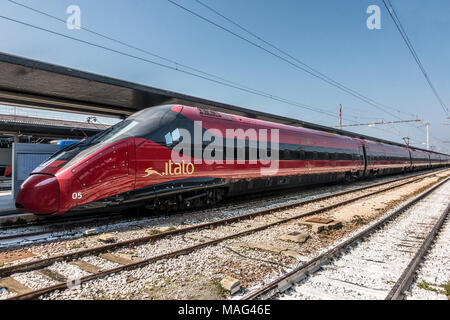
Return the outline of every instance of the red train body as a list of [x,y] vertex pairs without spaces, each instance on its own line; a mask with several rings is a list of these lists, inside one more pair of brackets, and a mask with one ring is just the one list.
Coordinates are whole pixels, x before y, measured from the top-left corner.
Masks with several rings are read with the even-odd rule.
[[[59,151],[33,171],[30,176],[21,186],[16,201],[16,207],[23,211],[39,214],[58,214],[122,207],[144,206],[155,209],[174,209],[217,202],[225,196],[320,183],[324,183],[447,165],[450,158],[445,155],[343,136],[324,132],[252,119],[185,106],[169,105],[143,110],[99,134]],[[218,141],[223,141],[223,146],[219,147]],[[260,146],[266,146],[263,154]],[[193,140],[186,139],[189,134]],[[199,135],[202,139],[196,140]]]

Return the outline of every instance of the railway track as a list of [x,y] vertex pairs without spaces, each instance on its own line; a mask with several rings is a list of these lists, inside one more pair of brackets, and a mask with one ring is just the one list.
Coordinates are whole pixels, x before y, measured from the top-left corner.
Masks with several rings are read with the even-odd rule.
[[[292,213],[277,215],[278,212],[317,201],[319,199],[313,199],[279,207],[262,210],[239,216],[206,223],[140,238],[120,242],[71,253],[7,267],[0,269],[0,285],[17,294],[8,295],[7,298],[16,299],[31,299],[58,290],[65,289],[73,285],[72,280],[50,269],[51,264],[61,263],[70,264],[79,268],[84,271],[84,275],[77,278],[76,283],[78,284],[123,271],[139,268],[157,261],[190,253],[196,250],[217,244],[227,240],[241,237],[309,216],[319,214],[380,193],[392,190],[393,186],[371,192],[326,206],[299,214]],[[176,250],[172,250],[135,261],[110,252],[122,247],[135,247],[139,245],[152,243],[160,239],[181,236],[204,229],[215,228],[225,225],[233,227],[257,216],[264,216],[264,221],[258,225],[254,223],[244,230],[228,233],[214,239],[202,240],[193,245]],[[29,274],[39,272],[51,281],[51,285],[36,289],[28,288],[10,276],[18,273]],[[103,270],[81,259],[88,256],[110,261],[116,266]],[[397,184],[396,187],[407,184],[410,180]],[[336,197],[335,193],[321,198],[329,198]],[[356,190],[350,190],[343,193],[352,193]]]
[[446,300],[450,299],[450,223],[450,217],[447,216],[438,234],[422,260],[415,273],[413,281],[409,288],[405,292],[405,299],[410,300]]
[[[56,221],[46,220],[40,221],[38,225],[12,226],[0,228],[0,248],[18,248],[24,245],[29,245],[33,243],[70,239],[83,236],[83,232],[92,228],[99,227],[99,232],[107,232],[121,230],[122,226],[130,227],[142,225],[150,223],[152,219],[159,217],[144,217],[134,214],[130,215],[126,214],[115,213],[110,216],[102,216],[70,217],[67,219],[56,219]],[[399,182],[435,174],[443,170],[421,173],[396,179],[379,182],[361,187],[352,188],[343,192],[339,192],[315,198],[314,201],[318,201],[355,192]],[[294,203],[294,205],[299,205],[311,202],[309,200]],[[238,206],[245,201],[237,201],[231,205]],[[279,209],[284,209],[281,205]],[[399,185],[400,187],[406,183]],[[220,207],[227,206],[225,204]]]
[[448,202],[449,186],[443,196],[435,192],[450,180],[448,178],[409,201],[397,209],[322,254],[245,296],[243,300],[258,299],[381,299],[391,300],[401,299],[412,280],[416,269],[448,216],[450,205],[445,205],[445,210],[437,210],[443,199]]

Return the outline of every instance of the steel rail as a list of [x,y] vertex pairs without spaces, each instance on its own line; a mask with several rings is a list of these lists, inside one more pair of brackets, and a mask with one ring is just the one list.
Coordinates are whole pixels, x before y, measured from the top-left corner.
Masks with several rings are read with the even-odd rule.
[[428,250],[443,224],[449,212],[450,208],[450,203],[443,212],[438,220],[434,226],[413,258],[405,269],[402,274],[388,294],[384,300],[400,300],[403,295],[403,292],[408,288],[411,283],[413,279],[414,274],[419,264]]
[[251,300],[259,298],[266,299],[289,288],[292,284],[301,280],[309,273],[316,271],[322,265],[359,240],[364,238],[378,228],[399,215],[434,191],[441,186],[450,180],[448,176],[446,179],[436,184],[419,195],[408,201],[400,207],[385,217],[379,220],[367,228],[361,231],[352,237],[341,243],[315,258],[306,263],[299,266],[293,270],[265,285],[259,289],[254,291],[243,297],[242,300]]
[[[21,223],[13,223],[6,226],[0,224],[0,232],[4,230],[8,230],[20,228],[40,226],[45,226],[49,223],[58,223],[62,224],[67,223],[80,223],[84,221],[84,220],[89,221],[88,219],[107,220],[111,218],[111,215],[121,217],[122,217],[124,213],[116,212],[111,213],[105,213],[104,215],[100,215],[96,213],[85,214],[73,216],[41,216],[38,220],[29,222]],[[427,170],[424,172],[419,172],[418,174],[412,175],[391,181],[391,182],[398,181],[425,174],[431,174],[436,173],[447,170],[449,168],[432,168]],[[268,191],[263,194],[268,196],[275,195],[275,196],[282,191]],[[287,189],[290,191],[295,191],[297,187]],[[126,215],[125,217],[130,217],[130,215]],[[394,174],[394,176],[402,174]],[[5,218],[9,215],[4,215]],[[224,202],[223,205],[227,205]],[[385,182],[379,183],[384,184]],[[376,186],[377,184],[372,185]]]
[[[79,280],[79,284],[108,275],[126,270],[130,270],[144,266],[156,261],[190,253],[191,252],[198,249],[213,245],[226,240],[242,236],[258,231],[296,219],[309,215],[311,212],[299,215],[258,227],[250,229],[237,233],[226,236],[221,238],[215,239],[189,247],[163,254],[139,261],[107,270],[102,271],[83,277]],[[26,293],[14,296],[7,300],[28,299],[32,299],[51,292],[68,288],[70,284],[61,282],[55,285]],[[404,206],[402,208],[407,207],[416,202],[449,180],[450,180],[450,176],[448,178],[432,187],[427,191],[410,201]],[[318,210],[312,211],[313,212],[327,210],[327,208],[323,208]],[[383,223],[377,222],[376,227]],[[367,230],[362,232],[365,235],[368,231]],[[389,217],[390,219],[393,215],[392,213]],[[335,204],[329,207],[335,207]],[[344,243],[350,243],[348,240]],[[318,260],[314,258],[313,262]],[[386,217],[383,221],[387,221]],[[400,212],[399,210],[395,212]]]
[[[313,199],[305,200],[295,203],[257,211],[246,214],[204,223],[175,230],[168,231],[153,235],[119,242],[78,251],[76,252],[58,255],[44,259],[28,262],[7,267],[0,268],[0,276],[5,277],[17,272],[29,271],[48,266],[55,262],[67,260],[71,260],[85,256],[95,254],[122,247],[147,243],[167,237],[186,233],[191,231],[195,231],[227,224],[237,222],[241,220],[248,219],[261,215],[269,214],[275,211],[285,210],[315,202],[330,199],[328,198],[338,197],[349,193],[362,191],[374,187],[363,187]],[[245,233],[236,234],[235,236],[240,236],[294,220],[317,214],[337,208],[359,200],[403,186],[411,182],[407,181],[400,184],[379,190],[314,210],[277,221],[263,226],[245,231]],[[220,241],[226,240],[230,238],[221,238]],[[211,241],[204,244],[213,244]]]
[[[62,225],[66,223],[80,223],[84,221],[100,220],[107,220],[114,216],[120,216],[124,214],[117,212],[110,213],[106,213],[103,215],[98,213],[93,213],[76,216],[42,216],[38,219],[34,221],[22,223],[8,222],[12,224],[9,224],[0,226],[0,232],[6,230],[22,228],[42,226],[48,226],[52,224],[60,224]],[[3,217],[8,217],[8,215],[4,215]],[[20,215],[17,217],[20,218]]]
[[[379,186],[423,176],[424,177],[438,173],[448,169],[436,170],[438,171],[428,172],[422,173],[385,182],[376,183],[371,185],[340,192],[306,201],[318,201],[325,200],[331,197],[344,195],[351,192],[355,192],[370,188],[378,187]],[[74,230],[68,230],[70,225],[66,226],[52,230],[39,231],[33,232],[23,233],[19,233],[11,235],[4,236],[0,236],[0,241],[22,238],[30,237],[47,234],[58,233],[62,232],[73,231]],[[104,220],[110,220],[110,217],[95,217],[94,220],[95,221],[89,220],[88,221],[89,217],[84,217],[85,221],[92,223],[97,223]],[[119,217],[118,221],[120,222],[122,216],[124,221],[130,218],[130,216],[125,216],[121,214],[114,215]],[[78,219],[74,220],[73,224],[80,224],[84,219]],[[297,204],[302,205],[309,203],[304,201]],[[64,220],[60,223],[70,223],[73,221],[64,221]],[[24,226],[19,227],[28,227],[28,225]],[[79,231],[75,232],[78,233]]]

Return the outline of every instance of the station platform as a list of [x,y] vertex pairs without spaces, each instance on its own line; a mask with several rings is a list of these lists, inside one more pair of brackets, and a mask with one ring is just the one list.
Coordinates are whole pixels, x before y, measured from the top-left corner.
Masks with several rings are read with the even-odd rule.
[[17,222],[19,220],[31,222],[32,221],[38,220],[39,217],[32,214],[24,213],[20,213],[16,210],[14,200],[11,191],[0,191],[0,225]]
[[4,177],[0,177],[0,192],[2,191],[11,190],[11,178]]
[[12,194],[10,190],[6,191],[0,191],[0,216],[16,213],[16,210],[14,200]]

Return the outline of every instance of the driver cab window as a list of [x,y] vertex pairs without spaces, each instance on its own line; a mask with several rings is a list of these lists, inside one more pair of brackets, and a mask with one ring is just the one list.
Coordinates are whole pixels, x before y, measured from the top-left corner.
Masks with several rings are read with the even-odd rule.
[[166,145],[170,146],[171,145],[175,144],[179,142],[181,137],[180,134],[179,130],[177,127],[176,129],[171,132],[170,132],[165,135],[165,139]]

